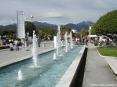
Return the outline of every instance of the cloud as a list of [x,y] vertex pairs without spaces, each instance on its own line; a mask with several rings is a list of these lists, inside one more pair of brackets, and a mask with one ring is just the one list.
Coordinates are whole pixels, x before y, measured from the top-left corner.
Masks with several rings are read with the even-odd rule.
[[[94,22],[102,15],[103,15],[109,11],[114,10],[112,9],[117,9],[117,2],[114,0],[1,0],[0,7],[0,24],[5,24],[11,23],[11,20],[16,20],[16,11],[19,10],[23,10],[25,14],[25,17],[30,17],[32,14],[35,17],[34,20],[43,19],[43,21],[48,21],[52,23],[65,23],[72,22],[77,23],[81,21],[89,20],[90,21],[94,21]],[[6,20],[6,23],[5,22]]]
[[62,13],[57,11],[54,9],[51,11],[47,12],[41,16],[46,17],[60,17],[64,15]]

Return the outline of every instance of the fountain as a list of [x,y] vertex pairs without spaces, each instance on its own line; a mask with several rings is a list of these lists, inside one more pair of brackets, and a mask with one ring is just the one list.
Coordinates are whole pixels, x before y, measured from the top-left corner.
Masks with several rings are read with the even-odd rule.
[[18,73],[17,80],[21,80],[19,81],[23,80],[23,75],[21,70],[19,70]]
[[58,37],[54,36],[54,47],[56,51],[57,52],[54,52],[53,56],[53,60],[56,60],[57,59],[56,55],[57,57],[59,53],[58,52],[58,47],[57,42],[57,38]]
[[[16,63],[5,67],[0,69],[0,87],[56,87],[56,85],[60,80],[65,73],[66,71],[72,63],[73,61],[78,55],[81,49],[81,47],[80,46],[76,46],[76,47],[70,50],[62,56],[61,57],[59,56],[56,57],[56,49],[55,51],[53,50],[43,54],[39,55],[39,60],[38,62],[38,58],[36,63],[37,63],[41,64],[41,68],[37,69],[39,68],[26,68],[32,64],[32,60],[30,59],[29,59],[19,62]],[[63,54],[64,52],[64,48],[60,48],[60,50]],[[54,60],[58,60],[56,61],[52,61]],[[60,58],[59,59],[59,60],[56,59]],[[19,69],[20,66],[20,71]],[[53,59],[52,58],[53,56]],[[15,77],[16,76],[18,77]]]
[[54,47],[56,50],[57,46],[57,38],[58,37],[54,36]]
[[53,60],[56,60],[57,58],[56,53],[54,53],[53,56]]
[[[7,65],[6,67],[0,68],[0,87],[56,87],[56,85],[58,82],[62,77],[65,73],[66,71],[72,63],[73,61],[78,55],[82,47],[78,46],[75,47],[68,52],[68,38],[67,32],[66,32],[64,37],[65,41],[65,51],[66,53],[62,56],[61,57],[59,56],[64,53],[64,48],[61,48],[61,37],[60,26],[58,26],[58,32],[56,36],[54,36],[54,46],[55,50],[47,51],[44,53],[38,56],[38,52],[37,48],[38,48],[37,44],[37,40],[36,35],[34,30],[33,33],[33,38],[32,43],[33,41],[32,48],[32,59],[30,55],[29,58],[26,59],[19,62],[17,62],[13,64]],[[72,36],[71,38],[71,48],[72,46]],[[57,59],[58,57],[62,58],[58,60]],[[31,68],[26,68],[30,66],[31,64]],[[55,60],[57,60],[58,61],[52,61]],[[24,35],[23,39],[25,37]],[[41,69],[40,67],[41,64]],[[20,71],[19,69],[20,66]],[[39,58],[39,62],[38,60]],[[52,58],[53,56],[53,59]]]
[[[65,39],[65,52],[64,51],[64,48],[59,45],[58,45],[60,40],[61,43],[60,34],[58,30],[57,36],[54,36],[54,48],[56,49],[42,54],[38,56],[37,45],[37,39],[35,33],[35,31],[33,31],[33,37],[32,52],[32,56],[33,54],[32,60],[30,59],[25,60],[8,66],[1,69],[0,70],[0,86],[3,87],[56,87],[56,85],[60,80],[66,71],[72,63],[75,58],[77,57],[79,52],[80,52],[81,48],[80,46],[76,46],[76,47],[68,51],[68,36],[66,31],[64,38]],[[26,68],[31,65],[32,64],[31,68]],[[65,53],[65,54],[63,56],[59,56],[64,53]],[[17,78],[13,76],[16,74],[17,76]],[[72,38],[71,40],[71,47],[72,45]],[[38,57],[40,58],[38,62]],[[39,64],[41,65],[41,68],[38,67],[40,67]],[[71,36],[72,36],[72,34],[68,35]],[[20,66],[20,71],[19,69]],[[32,63],[33,61],[33,65]],[[23,74],[22,72],[23,70]]]
[[58,56],[59,55],[58,48],[57,40],[57,36],[54,36],[54,47],[56,51],[56,55]]
[[72,33],[71,31],[69,35],[70,41],[70,48],[73,48],[73,41],[72,37]]
[[33,31],[33,40],[32,53],[33,57],[32,58],[33,62],[33,66],[31,67],[38,68],[39,67],[37,63],[37,59],[38,55],[37,50],[37,39],[35,33],[35,31]]
[[56,56],[61,56],[60,51],[59,53],[59,49],[61,46],[61,37],[60,30],[60,26],[58,26],[58,31],[56,36],[54,36],[54,47],[56,50]]
[[61,47],[61,35],[60,26],[58,26],[58,31],[57,36],[58,46]]
[[68,39],[67,35],[67,31],[64,36],[65,42],[65,52],[68,52],[68,42],[67,37]]

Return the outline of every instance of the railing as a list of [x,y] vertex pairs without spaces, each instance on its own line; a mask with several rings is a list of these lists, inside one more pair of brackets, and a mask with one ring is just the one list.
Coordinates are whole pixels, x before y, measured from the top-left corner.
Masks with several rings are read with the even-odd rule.
[[54,47],[54,45],[53,41],[43,41],[45,42],[41,42],[40,47]]

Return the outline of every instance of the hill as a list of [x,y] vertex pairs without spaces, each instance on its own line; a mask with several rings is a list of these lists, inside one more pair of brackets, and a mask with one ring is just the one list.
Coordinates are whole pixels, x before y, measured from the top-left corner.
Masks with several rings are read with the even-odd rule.
[[0,30],[5,30],[6,29],[10,30],[14,29],[12,30],[16,29],[16,24],[12,24],[8,25],[4,25],[6,26],[0,25]]
[[88,21],[84,21],[82,22],[81,22],[77,24],[70,23],[65,25],[63,25],[67,28],[75,29],[79,31],[82,29],[84,29],[88,30],[89,26],[95,23]]
[[36,27],[40,28],[49,27],[56,28],[57,26],[53,24],[51,24],[44,22],[45,23],[35,21],[34,23]]
[[[79,31],[82,29],[88,29],[91,24],[92,26],[93,22],[88,21],[84,21],[82,22],[81,22],[77,24],[70,23],[65,25],[62,25],[66,28],[75,29]],[[56,29],[57,27],[57,25],[47,23],[43,22],[45,23],[35,21],[34,23],[37,28],[46,28],[44,27],[49,28]],[[16,24],[11,24],[9,25],[5,25],[7,26],[0,25],[0,30],[8,29],[9,30],[14,29],[12,30],[16,29],[17,25],[16,27]]]

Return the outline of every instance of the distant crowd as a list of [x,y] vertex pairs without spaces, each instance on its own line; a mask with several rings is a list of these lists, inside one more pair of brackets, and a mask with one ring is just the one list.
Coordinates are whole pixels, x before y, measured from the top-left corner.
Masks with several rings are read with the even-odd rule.
[[0,45],[5,46],[9,46],[11,51],[16,50],[17,51],[22,47],[24,47],[24,42],[20,39],[13,39],[15,40],[11,39],[1,39],[1,43],[3,43]]
[[[4,47],[2,46],[7,47],[9,46],[10,50],[12,51],[16,50],[14,51],[19,51],[19,50],[32,44],[32,37],[30,37],[27,39],[18,39],[20,38],[14,39],[8,39],[5,35],[4,37],[0,37],[0,48],[1,46]],[[37,39],[38,45],[40,47],[41,40],[39,38]]]
[[113,41],[113,40],[106,36],[100,36],[98,37],[93,38],[95,37],[91,38],[90,37],[90,42],[94,44],[95,46],[99,46],[103,47],[108,46],[116,46],[116,45]]
[[75,40],[75,44],[78,45],[88,45],[89,38],[86,36],[85,36],[81,38],[76,38]]

